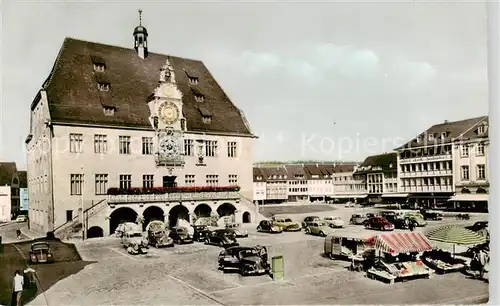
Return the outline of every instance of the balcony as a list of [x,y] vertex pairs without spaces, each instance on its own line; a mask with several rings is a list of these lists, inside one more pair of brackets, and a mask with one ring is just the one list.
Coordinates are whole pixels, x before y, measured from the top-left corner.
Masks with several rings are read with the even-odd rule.
[[452,158],[452,154],[450,153],[451,154],[440,155],[430,156],[426,156],[407,158],[400,158],[399,163],[401,164],[405,164],[423,162],[429,162],[438,161],[451,160]]
[[422,177],[437,176],[444,176],[453,175],[453,171],[450,169],[446,170],[440,170],[420,171],[400,172],[399,176],[402,178]]
[[440,185],[436,186],[411,186],[401,187],[401,191],[404,192],[408,193],[429,192],[453,192],[453,187],[450,185]]

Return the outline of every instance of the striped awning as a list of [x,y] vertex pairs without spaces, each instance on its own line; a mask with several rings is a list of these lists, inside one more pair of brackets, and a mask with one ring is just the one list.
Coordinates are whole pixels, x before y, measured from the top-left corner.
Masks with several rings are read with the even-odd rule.
[[451,224],[453,225],[446,225],[436,229],[431,230],[425,234],[429,240],[446,243],[460,245],[474,245],[484,243],[487,241],[487,237],[458,225]]
[[423,233],[419,232],[401,232],[399,233],[386,233],[375,236],[371,242],[373,244],[374,248],[383,252],[388,253],[393,255],[401,253],[414,252],[419,252],[428,251],[433,249],[431,243]]

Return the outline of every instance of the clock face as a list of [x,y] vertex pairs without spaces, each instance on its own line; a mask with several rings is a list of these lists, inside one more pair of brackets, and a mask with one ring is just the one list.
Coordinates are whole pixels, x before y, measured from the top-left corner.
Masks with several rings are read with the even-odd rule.
[[176,123],[179,118],[179,110],[177,106],[174,103],[170,102],[166,102],[162,104],[161,104],[159,108],[159,116],[162,121],[166,124],[170,125]]
[[173,95],[173,91],[171,87],[169,86],[165,86],[163,89],[163,91],[165,95],[165,96],[170,97]]
[[159,152],[164,155],[165,155],[170,158],[179,155],[179,148],[175,138],[170,137],[166,137],[162,138],[159,143]]

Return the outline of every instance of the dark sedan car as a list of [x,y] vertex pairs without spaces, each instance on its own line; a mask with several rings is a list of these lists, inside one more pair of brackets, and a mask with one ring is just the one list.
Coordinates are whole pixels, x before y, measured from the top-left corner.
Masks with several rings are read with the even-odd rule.
[[207,226],[205,225],[194,225],[193,228],[194,228],[193,239],[194,241],[201,242],[205,241],[205,239],[208,233],[210,232]]
[[49,244],[46,242],[36,242],[31,245],[29,253],[29,260],[31,264],[38,263],[52,263],[54,260],[53,254]]
[[205,244],[208,244],[217,245],[221,247],[227,248],[233,246],[238,246],[239,244],[236,239],[235,235],[233,230],[228,229],[215,229],[217,230],[210,231],[207,235],[205,239]]
[[395,215],[391,216],[386,216],[385,220],[386,219],[389,222],[393,224],[396,229],[409,229],[409,223],[408,219],[403,219],[399,218]]
[[230,270],[235,270],[244,276],[249,275],[260,275],[269,273],[270,269],[270,264],[268,260],[268,255],[266,247],[257,245],[259,246],[249,247],[236,246],[230,247],[220,252],[218,260],[219,268],[226,272]]
[[257,225],[257,230],[258,232],[277,233],[281,233],[283,232],[282,228],[273,224],[272,221],[268,220],[261,220],[258,226]]
[[466,228],[473,231],[477,232],[482,230],[488,227],[488,221],[477,221],[471,226],[467,226]]
[[365,221],[365,228],[370,229],[382,230],[391,231],[395,229],[394,225],[385,219],[381,217],[373,217]]
[[193,243],[193,239],[189,233],[187,228],[183,227],[172,227],[170,231],[169,237],[173,239],[175,243],[180,244],[186,244]]

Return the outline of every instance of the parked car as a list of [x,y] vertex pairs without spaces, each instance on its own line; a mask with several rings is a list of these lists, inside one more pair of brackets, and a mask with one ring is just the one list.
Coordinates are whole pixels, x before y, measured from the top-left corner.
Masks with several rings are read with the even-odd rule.
[[29,260],[31,264],[40,263],[50,263],[54,262],[54,258],[52,250],[48,242],[36,242],[31,245],[28,256]]
[[134,230],[130,230],[122,234],[121,240],[121,244],[127,249],[128,253],[133,255],[142,254],[148,254],[148,242],[144,235],[141,231]]
[[301,224],[302,226],[302,228],[306,228],[311,223],[315,221],[321,221],[320,217],[318,216],[308,216],[304,218]]
[[344,221],[338,216],[326,216],[328,217],[324,217],[323,222],[327,224],[329,226],[333,228],[340,228],[344,227]]
[[281,227],[283,231],[300,231],[301,227],[300,223],[294,221],[290,218],[285,216],[273,216],[272,221],[273,221],[273,225]]
[[378,215],[374,213],[366,213],[366,217],[367,219],[375,217],[379,216]]
[[258,226],[257,225],[257,230],[258,232],[277,233],[282,233],[283,231],[281,227],[273,224],[273,222],[269,220],[261,220]]
[[394,217],[396,216],[396,212],[392,211],[381,211],[380,213],[379,211],[379,216],[387,219],[387,217],[392,216],[390,217]]
[[423,227],[427,225],[427,223],[425,220],[423,215],[417,212],[409,212],[405,214],[405,219],[408,219],[409,222],[414,223],[412,224],[416,227]]
[[26,222],[27,220],[27,216],[23,215],[19,215],[15,220],[17,222]]
[[237,223],[229,223],[225,225],[227,229],[232,229],[234,232],[236,236],[236,238],[244,238],[248,237],[248,232],[247,230],[242,228],[241,224]]
[[204,225],[194,225],[193,228],[194,229],[193,236],[193,240],[198,242],[202,242],[205,241],[206,236],[209,232],[209,230],[208,226]]
[[268,258],[267,248],[264,246],[259,246],[250,247],[236,246],[230,247],[220,252],[218,259],[219,269],[221,269],[225,272],[229,272],[231,270],[235,270],[243,276],[252,275],[268,274],[270,271],[270,265]]
[[221,247],[227,248],[233,246],[238,246],[239,244],[237,241],[233,231],[229,229],[216,229],[214,230],[209,232],[205,239],[205,244],[217,245]]
[[482,230],[486,228],[488,228],[488,221],[477,221],[471,226],[467,226],[466,228],[473,231],[477,232]]
[[381,217],[372,217],[365,221],[364,226],[368,229],[372,229],[390,231],[394,230],[394,225],[385,219]]
[[157,248],[166,247],[172,247],[174,246],[174,242],[165,228],[160,228],[150,227],[147,232],[147,238],[149,245],[151,245]]
[[192,237],[189,233],[187,228],[181,226],[177,226],[171,228],[169,236],[173,239],[174,243],[181,244],[189,244],[194,242]]
[[424,219],[427,220],[443,220],[444,215],[443,212],[439,211],[425,211],[423,214]]
[[351,207],[355,207],[356,205],[357,204],[352,202],[348,202],[343,206],[347,208]]
[[315,235],[323,237],[327,237],[326,236],[334,231],[332,228],[322,221],[316,221],[309,223],[309,224],[305,229],[305,233],[308,234]]
[[402,219],[397,216],[398,215],[395,215],[391,216],[387,216],[385,219],[394,225],[395,229],[408,229],[409,227],[409,220],[404,218]]
[[133,222],[124,222],[119,224],[114,233],[115,236],[119,238],[121,238],[126,231],[132,231],[130,230],[137,231],[141,231],[140,225],[137,224]]
[[352,214],[350,220],[349,219],[349,224],[356,225],[360,225],[364,224],[364,223],[367,219],[367,217],[365,215],[361,214]]

